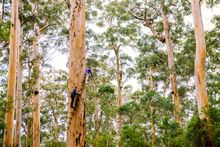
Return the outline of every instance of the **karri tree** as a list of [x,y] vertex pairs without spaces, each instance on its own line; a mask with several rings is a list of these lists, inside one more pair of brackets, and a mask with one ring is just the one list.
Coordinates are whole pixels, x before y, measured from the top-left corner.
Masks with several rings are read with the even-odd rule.
[[18,9],[18,0],[13,0],[12,3],[11,21],[11,25],[10,30],[11,30],[10,35],[10,50],[9,61],[8,80],[7,97],[6,104],[7,102],[6,107],[5,122],[6,126],[5,127],[4,142],[3,146],[6,147],[14,146],[13,145],[13,131],[14,113],[14,106],[16,87],[16,72],[17,54],[17,41],[19,37],[18,37],[17,33],[17,29]]
[[[69,62],[69,69],[68,92],[68,122],[66,146],[69,147],[85,147],[86,139],[85,141],[86,131],[86,117],[85,112],[86,114],[85,105],[86,101],[85,80],[85,53],[86,55],[85,48],[85,1],[83,0],[72,0],[68,3],[70,3],[70,33]],[[70,107],[71,99],[71,94],[75,86],[79,90],[77,91],[80,95],[76,101],[76,106],[73,108]]]
[[207,117],[204,112],[203,113],[205,107],[207,107],[208,103],[208,96],[206,87],[205,74],[206,53],[206,45],[204,32],[202,18],[200,0],[193,0],[191,1],[192,7],[192,11],[194,27],[196,43],[196,47],[195,64],[195,78],[196,94],[198,105],[199,115],[200,119],[207,119]]
[[[21,20],[18,14],[17,25],[17,35],[19,36],[17,40],[17,50],[18,54],[17,59],[17,79],[16,96],[16,120],[15,131],[14,142],[14,146],[21,146],[21,124],[22,102],[22,33]],[[19,0],[19,3],[18,8],[20,9],[22,5],[21,6],[21,1]]]

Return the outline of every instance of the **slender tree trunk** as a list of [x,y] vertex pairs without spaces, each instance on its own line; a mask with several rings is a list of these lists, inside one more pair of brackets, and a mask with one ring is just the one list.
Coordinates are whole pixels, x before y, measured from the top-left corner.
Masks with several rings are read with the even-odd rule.
[[5,0],[2,0],[2,11],[1,18],[3,22],[4,20],[4,15],[5,11],[4,13],[5,8],[4,10],[5,6]]
[[95,122],[95,132],[96,130],[95,135],[95,142],[94,147],[98,146],[97,145],[97,141],[99,136],[99,130],[100,126],[99,121],[99,106],[100,100],[98,96],[96,96],[95,99],[95,114],[94,118]]
[[[118,94],[117,101],[117,106],[118,108],[122,106],[122,74],[120,62],[119,52],[119,48],[115,48],[114,50],[116,58],[116,71],[117,87],[117,96]],[[122,125],[122,115],[118,113],[116,115],[117,128],[116,129],[116,146],[118,147],[122,146],[120,144],[121,133]]]
[[29,117],[27,121],[27,127],[26,142],[26,147],[30,147],[33,146],[33,117]]
[[205,74],[205,68],[206,50],[206,45],[204,33],[202,18],[200,3],[200,0],[192,0],[192,11],[194,27],[195,32],[196,46],[195,65],[195,79],[196,93],[198,104],[199,115],[200,119],[208,119],[206,115],[203,113],[203,109],[208,105],[208,96],[206,87]]
[[[154,106],[150,106],[151,112],[151,145],[152,147],[156,147],[155,130],[155,118],[154,120],[155,111],[153,107]],[[149,75],[150,89],[152,92],[154,90],[154,86],[152,72],[151,66],[149,69]]]
[[[21,145],[21,108],[22,92],[22,37],[21,32],[22,34],[21,26],[21,22],[18,16],[17,22],[18,20],[17,25],[18,26],[17,33],[18,38],[17,41],[18,55],[17,74],[17,83],[16,100],[16,121],[15,132],[14,143],[14,147],[20,147]],[[20,1],[19,4],[20,6]]]
[[[69,147],[85,147],[86,143],[86,113],[85,106],[86,102],[85,79],[84,71],[85,69],[85,1],[83,0],[72,0],[70,1],[71,9],[71,13],[70,18],[71,22],[70,31],[70,42],[69,69],[68,92],[69,92],[68,99],[68,122],[67,135],[66,146]],[[74,87],[77,87],[78,91],[80,94],[78,98],[78,101],[76,101],[76,107],[72,108],[70,107],[71,99],[70,95]]]
[[177,85],[176,76],[174,72],[174,61],[173,48],[173,44],[170,35],[170,30],[168,18],[167,13],[165,9],[164,3],[163,0],[161,1],[162,13],[164,29],[165,40],[167,49],[168,59],[168,67],[170,71],[170,80],[172,92],[172,98],[174,102],[175,108],[175,119],[177,123],[181,124],[180,113],[180,103],[179,96],[177,88]]
[[54,140],[55,146],[54,147],[58,146],[58,115],[57,111],[55,111],[54,116]]
[[40,71],[39,54],[39,34],[40,36],[39,26],[36,24],[35,23],[34,29],[35,33],[33,41],[33,48],[35,57],[34,64],[33,75],[34,73],[34,82],[33,89],[34,91],[32,99],[33,101],[33,147],[40,147],[40,100],[39,96],[40,84]]
[[[33,134],[33,118],[32,113],[29,113],[28,116],[26,124],[27,128],[26,139],[26,147],[32,146]],[[28,60],[27,58],[28,62],[28,90],[30,94],[32,92],[31,73],[32,66],[31,65],[30,56],[31,58],[30,52],[30,48],[28,48]],[[32,107],[33,107],[31,102],[31,98],[29,94],[27,105],[27,106]]]
[[7,104],[6,106],[5,123],[6,124],[5,128],[4,137],[4,141],[3,146],[5,147],[9,147],[13,146],[13,130],[14,112],[14,103],[16,87],[16,71],[17,53],[17,32],[16,34],[17,26],[18,10],[18,1],[16,0],[12,0],[12,10],[11,14],[10,39],[10,45],[9,64],[8,79],[7,96],[6,100]]
[[156,143],[155,132],[155,125],[154,114],[155,112],[153,111],[155,111],[153,107],[154,106],[149,107],[151,108],[151,145],[152,147],[156,147]]

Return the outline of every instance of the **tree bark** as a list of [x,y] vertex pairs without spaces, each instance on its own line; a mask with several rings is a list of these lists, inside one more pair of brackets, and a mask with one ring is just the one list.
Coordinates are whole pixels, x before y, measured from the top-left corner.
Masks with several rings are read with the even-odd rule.
[[[67,135],[66,146],[69,147],[85,147],[86,143],[86,117],[85,113],[86,113],[85,107],[86,103],[85,78],[84,72],[85,68],[85,1],[83,0],[72,0],[70,2],[71,10],[70,21],[71,19],[70,34],[69,67],[69,71],[68,90],[69,93],[68,98],[68,122]],[[70,107],[71,99],[71,94],[74,87],[77,87],[79,95],[78,100],[75,107],[73,108]]]
[[58,114],[56,110],[54,113],[54,143],[55,143],[54,147],[58,146],[58,132],[59,134],[58,129]]
[[192,11],[194,27],[196,43],[196,47],[195,64],[195,81],[196,93],[198,104],[199,115],[200,119],[208,119],[206,115],[203,113],[203,109],[207,106],[208,106],[208,96],[206,87],[205,74],[205,68],[206,50],[206,45],[204,33],[202,18],[200,3],[200,0],[192,0]]
[[[119,51],[119,47],[115,48],[114,50],[116,58],[116,71],[117,87],[117,96],[118,94],[117,101],[117,106],[119,109],[122,105],[122,74],[120,62]],[[116,147],[120,147],[121,146],[120,143],[121,134],[122,124],[122,116],[119,112],[118,114],[117,112],[116,117],[117,126],[116,131]]]
[[[18,37],[17,42],[18,56],[17,71],[17,83],[16,100],[16,121],[15,132],[14,143],[14,147],[20,147],[21,145],[21,113],[22,113],[21,109],[22,91],[22,38],[21,21],[18,16],[17,23],[17,35]],[[20,6],[20,2],[19,0],[19,4]]]
[[6,127],[5,125],[4,140],[3,146],[5,147],[9,147],[13,146],[13,130],[14,112],[14,103],[16,87],[16,71],[17,53],[17,26],[18,10],[18,1],[16,0],[12,0],[12,10],[11,14],[10,39],[10,46],[9,63],[8,80],[7,95],[6,100],[7,104],[6,106],[5,121]]
[[26,142],[26,147],[34,146],[33,145],[33,117],[28,117],[27,122],[27,127]]
[[[40,86],[40,71],[39,54],[39,34],[40,36],[39,26],[36,24],[35,23],[34,30],[35,32],[33,42],[34,56],[35,54],[34,65],[33,73],[34,75],[34,82],[33,89],[34,91],[32,99],[33,105],[33,147],[39,147],[40,145],[40,100],[39,96]],[[36,93],[37,92],[39,93]]]
[[170,35],[170,30],[168,18],[166,10],[165,11],[164,1],[162,0],[161,2],[162,14],[163,20],[164,32],[166,45],[167,49],[168,59],[168,67],[170,71],[170,80],[172,92],[172,98],[174,102],[175,107],[175,111],[174,113],[176,122],[179,124],[181,124],[180,113],[180,105],[179,96],[177,88],[177,84],[176,77],[174,70],[174,61],[173,48],[173,44]]

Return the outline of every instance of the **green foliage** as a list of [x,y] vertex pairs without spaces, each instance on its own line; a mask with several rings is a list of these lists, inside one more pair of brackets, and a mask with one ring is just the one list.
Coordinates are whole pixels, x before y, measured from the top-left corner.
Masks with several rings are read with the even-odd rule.
[[194,115],[196,116],[193,116],[187,127],[186,136],[187,144],[190,146],[211,146],[213,141],[211,137],[211,131],[210,129],[207,121],[201,120],[199,119],[198,115]]
[[1,38],[0,36],[0,42],[5,41],[9,41],[10,29],[10,21],[2,22],[2,20],[0,20],[0,34]]
[[105,147],[103,146],[115,147],[114,139],[112,135],[113,134],[111,134],[107,132],[104,132],[100,135],[99,136],[97,140],[97,145],[96,143],[97,147]]
[[121,141],[124,147],[142,147],[147,145],[145,135],[145,129],[139,126],[133,125],[135,126],[131,125],[125,125],[122,130],[122,132]]
[[46,142],[45,145],[45,147],[66,147],[66,143],[64,142],[55,142],[57,143],[50,142]]
[[101,85],[99,89],[98,90],[98,91],[100,94],[101,95],[105,93],[106,94],[110,94],[114,93],[115,90],[114,89],[111,85]]

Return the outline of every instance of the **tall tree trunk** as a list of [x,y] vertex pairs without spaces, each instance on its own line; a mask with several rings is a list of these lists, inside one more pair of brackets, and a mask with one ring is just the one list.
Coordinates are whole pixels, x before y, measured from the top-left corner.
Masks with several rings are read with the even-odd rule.
[[[122,74],[120,62],[119,51],[119,47],[115,48],[114,50],[116,58],[116,71],[117,87],[117,93],[118,97],[117,98],[117,106],[119,109],[122,105]],[[117,126],[116,131],[116,146],[118,147],[122,146],[120,144],[121,133],[122,125],[122,116],[119,112],[118,114],[117,112],[116,117]]]
[[166,45],[167,49],[168,59],[168,67],[170,71],[170,80],[172,92],[172,98],[174,102],[175,108],[175,119],[178,124],[181,124],[180,113],[180,105],[179,96],[177,88],[177,85],[176,76],[174,72],[174,61],[173,48],[173,44],[170,35],[170,30],[168,18],[165,6],[164,5],[164,1],[162,0],[161,2],[162,14],[163,20],[164,32]]
[[5,124],[6,124],[5,128],[4,137],[4,141],[3,146],[5,147],[9,147],[13,146],[13,130],[14,112],[14,103],[16,87],[16,71],[17,53],[17,33],[16,35],[17,26],[18,10],[18,1],[16,0],[12,0],[12,8],[11,17],[10,36],[10,48],[9,61],[9,65],[7,90],[7,92],[8,90],[6,99],[7,105],[6,105]]
[[3,22],[4,20],[4,15],[5,11],[4,13],[5,7],[5,0],[3,0],[2,3],[2,11],[1,18]]
[[[84,71],[85,69],[85,0],[72,0],[70,1],[71,9],[71,13],[70,17],[71,22],[70,31],[70,36],[69,65],[69,69],[68,92],[69,92],[68,99],[68,122],[67,135],[66,146],[69,147],[85,147],[86,143],[86,117],[85,112],[86,114],[85,106],[86,102],[85,79]],[[78,100],[75,107],[73,108],[70,107],[71,99],[70,95],[74,87],[77,87],[79,95]]]
[[[17,71],[17,83],[16,100],[16,121],[15,132],[14,143],[14,147],[20,147],[21,145],[21,109],[22,91],[22,38],[21,21],[18,16],[17,23],[17,34],[18,38],[17,40],[18,56]],[[19,4],[20,6],[20,2],[19,0]]]
[[[155,130],[155,118],[154,120],[155,111],[153,106],[150,106],[151,112],[151,145],[152,147],[156,147]],[[150,66],[149,71],[149,76],[150,90],[153,91],[154,89],[154,85],[153,81],[152,70]]]
[[58,114],[56,110],[54,113],[54,145],[55,143],[54,147],[58,146]]
[[207,119],[207,117],[203,112],[202,110],[208,105],[208,96],[206,87],[205,74],[205,68],[206,50],[206,45],[204,33],[202,18],[200,3],[200,0],[192,0],[192,11],[194,27],[195,32],[196,46],[195,65],[195,79],[196,93],[198,104],[199,115],[200,119]]
[[35,57],[34,62],[34,67],[33,71],[34,77],[34,82],[33,89],[34,91],[32,99],[33,105],[33,147],[39,147],[40,145],[40,100],[39,96],[40,84],[40,71],[39,54],[39,34],[40,36],[39,26],[36,24],[35,23],[34,29],[35,33],[33,41],[33,48]]

